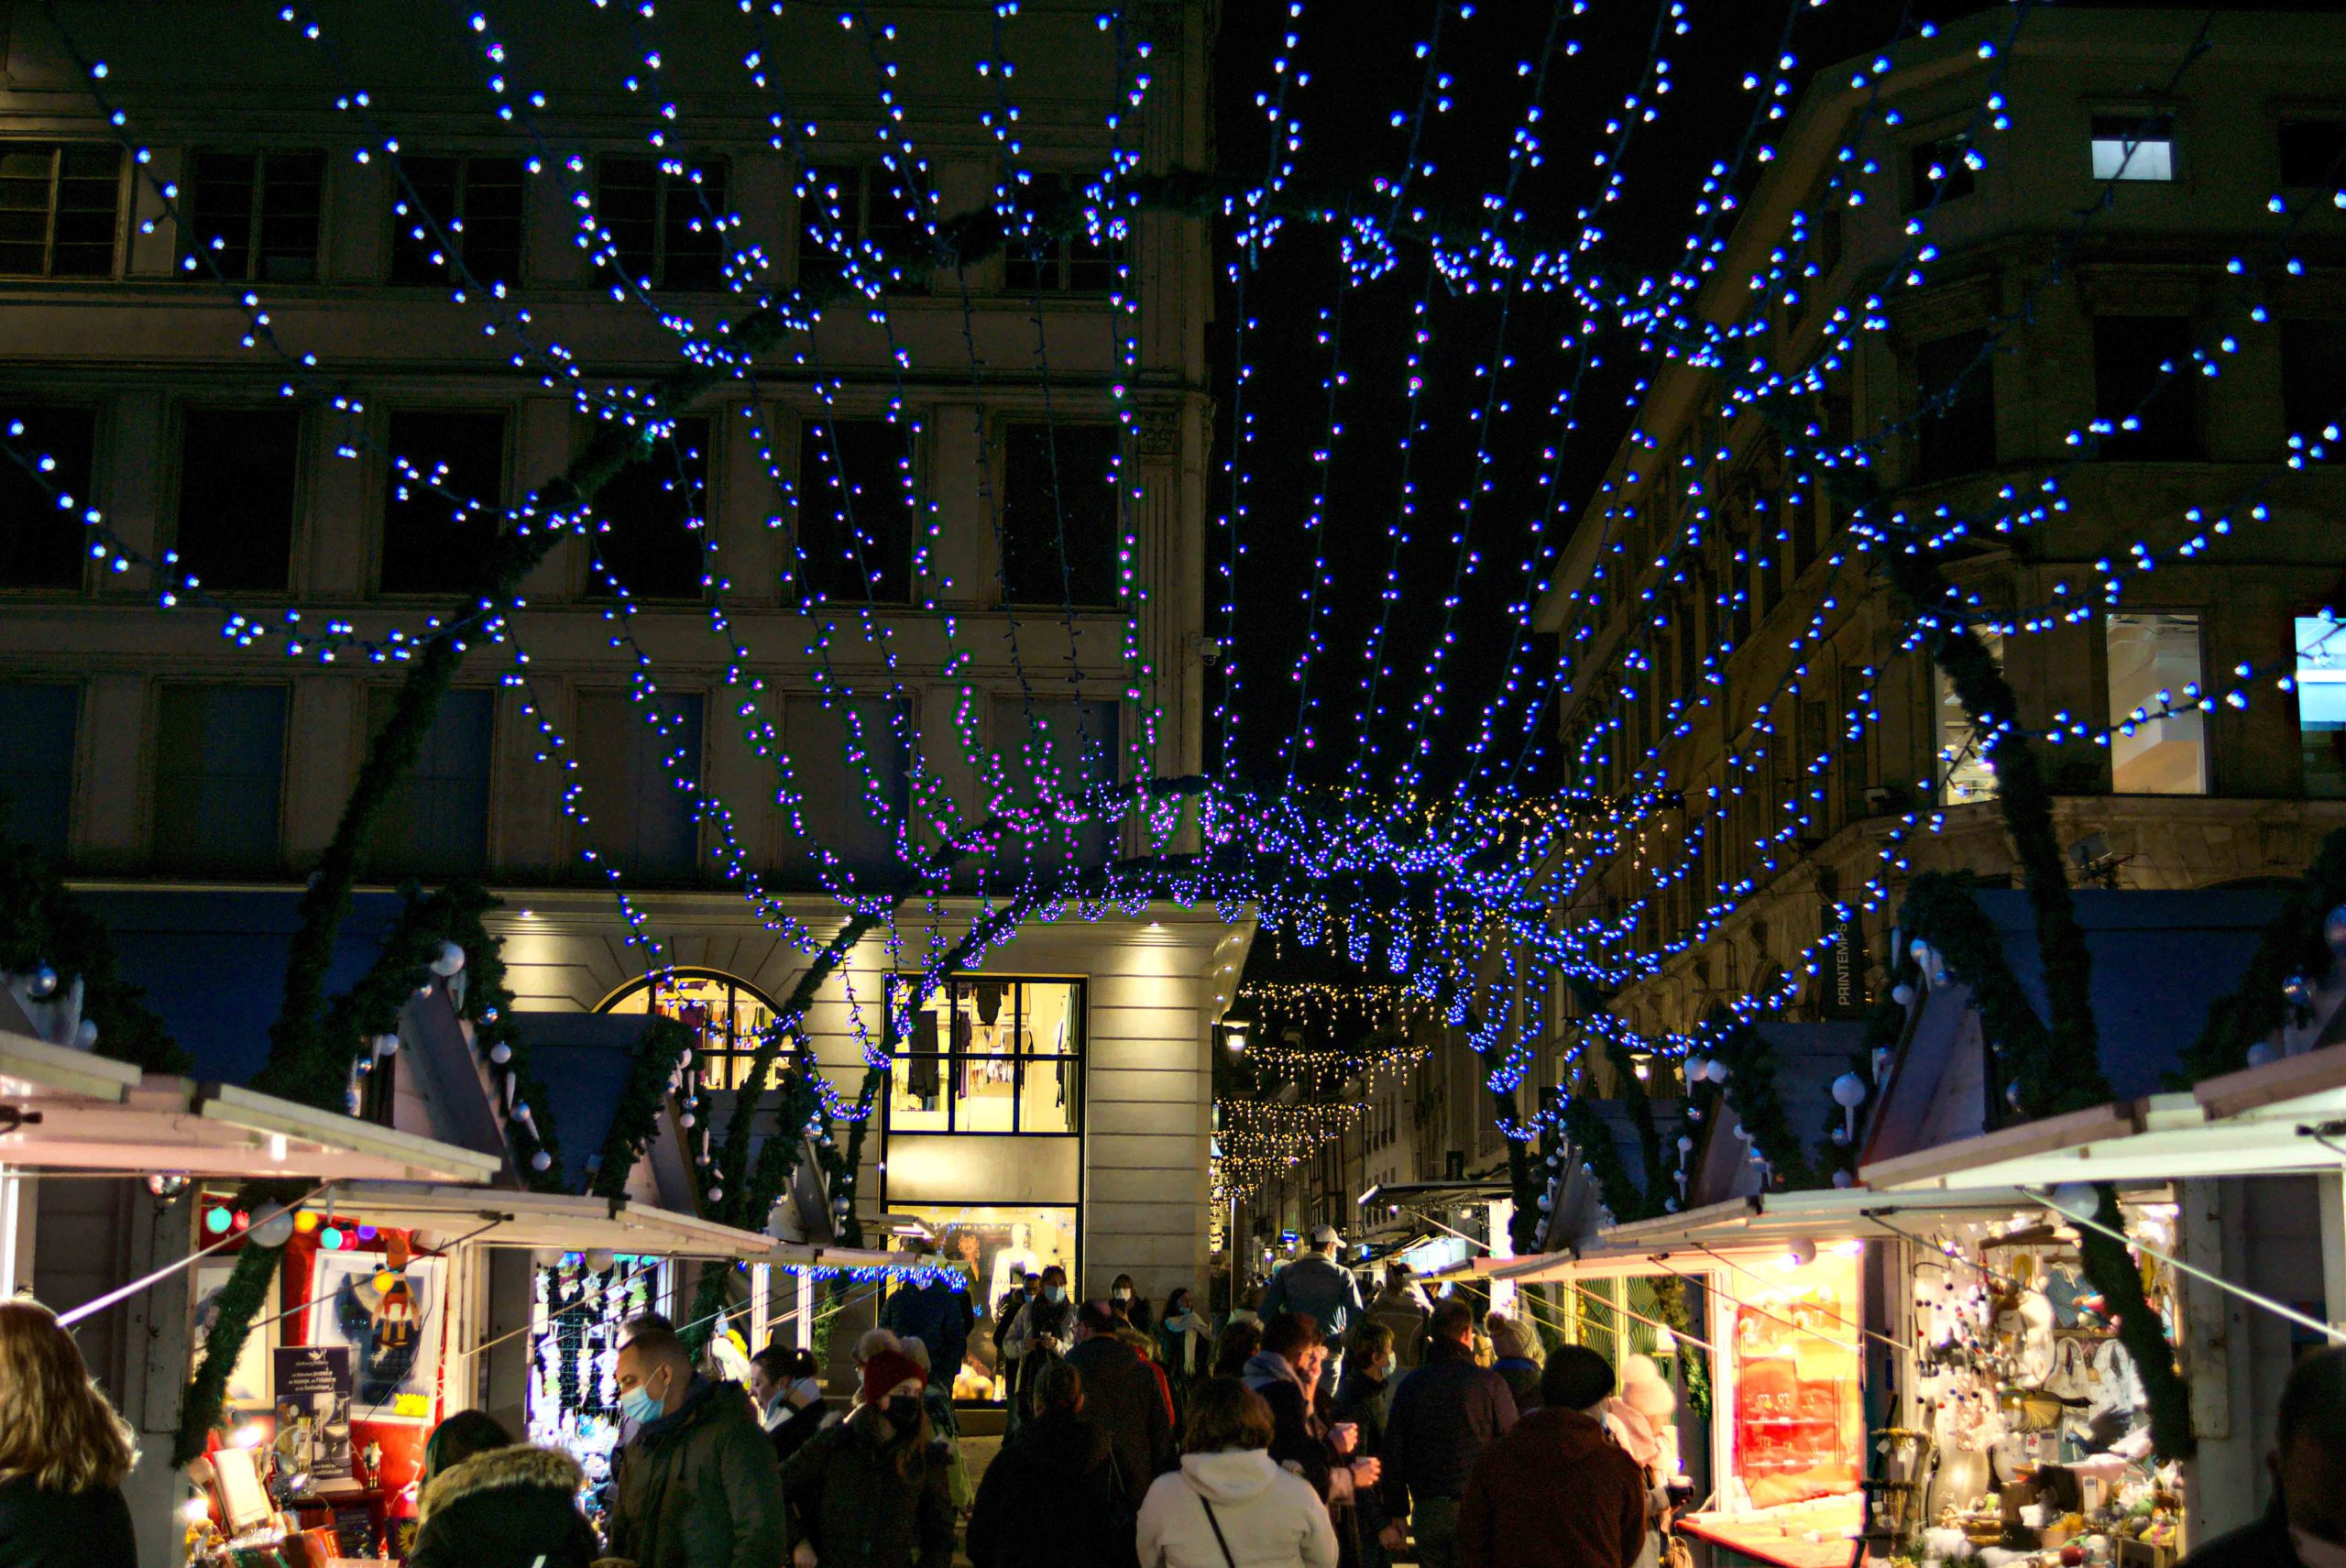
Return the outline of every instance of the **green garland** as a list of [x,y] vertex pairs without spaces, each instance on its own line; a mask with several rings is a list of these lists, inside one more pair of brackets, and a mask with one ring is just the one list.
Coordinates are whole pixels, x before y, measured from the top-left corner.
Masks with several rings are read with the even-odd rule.
[[156,1072],[184,1074],[193,1069],[192,1058],[171,1038],[161,1019],[143,1003],[144,989],[121,978],[118,954],[108,928],[74,901],[49,857],[28,846],[0,839],[0,971],[28,975],[45,962],[60,976],[60,988],[78,977],[83,985],[81,1017],[97,1027],[95,1054]]
[[[2197,1448],[2187,1384],[2178,1369],[2175,1352],[2160,1316],[2145,1297],[2139,1266],[2129,1245],[2100,1228],[2078,1225],[2082,1271],[2099,1294],[2121,1343],[2131,1355],[2146,1393],[2154,1446],[2162,1460],[2191,1458]],[[2122,1235],[2125,1224],[2114,1185],[2108,1182],[2096,1183],[2098,1225]]]
[[1686,1302],[1685,1281],[1675,1275],[1661,1275],[1648,1279],[1657,1307],[1653,1315],[1670,1327],[1678,1343],[1682,1378],[1689,1407],[1698,1420],[1708,1421],[1711,1412],[1711,1387],[1705,1353],[1688,1337],[1694,1333],[1692,1315]]
[[2323,933],[2329,913],[2346,902],[2346,828],[2330,832],[2303,878],[2291,889],[2281,908],[2265,927],[2257,948],[2235,990],[2213,1003],[2201,1033],[2184,1055],[2182,1086],[2246,1067],[2250,1047],[2287,1025],[2295,1010],[2285,991],[2291,980],[2324,978],[2338,960]]
[[676,1019],[655,1014],[637,1043],[611,1123],[589,1181],[589,1193],[610,1201],[624,1198],[629,1177],[657,1130],[659,1115],[666,1104],[676,1067],[695,1039],[691,1028]]
[[1784,1109],[1772,1052],[1746,1021],[1727,1021],[1715,1036],[1713,1055],[1730,1069],[1722,1097],[1739,1120],[1745,1134],[1769,1166],[1771,1186],[1798,1189],[1819,1185],[1818,1176]]
[[203,1358],[185,1393],[172,1452],[172,1465],[179,1468],[203,1455],[224,1404],[230,1375],[264,1305],[284,1250],[282,1246],[268,1247],[248,1241],[237,1255],[230,1277],[217,1297],[215,1320],[206,1338]]

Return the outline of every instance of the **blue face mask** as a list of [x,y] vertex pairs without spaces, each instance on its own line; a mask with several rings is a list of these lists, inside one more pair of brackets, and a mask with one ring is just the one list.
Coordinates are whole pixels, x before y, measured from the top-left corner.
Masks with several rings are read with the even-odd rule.
[[648,1424],[663,1414],[663,1401],[650,1394],[645,1384],[640,1383],[637,1387],[623,1393],[620,1398],[619,1408],[622,1416],[639,1425]]
[[1066,1293],[1064,1288],[1056,1286],[1045,1287],[1044,1294],[1047,1299],[1055,1305],[1065,1300]]

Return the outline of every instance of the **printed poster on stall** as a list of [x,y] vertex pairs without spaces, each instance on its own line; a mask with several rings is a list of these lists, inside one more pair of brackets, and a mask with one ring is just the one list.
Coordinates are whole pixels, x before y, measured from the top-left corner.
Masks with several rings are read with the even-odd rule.
[[[231,1371],[224,1398],[229,1407],[243,1409],[254,1409],[269,1405],[269,1352],[278,1338],[274,1319],[277,1309],[277,1289],[273,1281],[263,1305],[263,1322],[247,1334]],[[192,1359],[200,1362],[206,1339],[218,1316],[220,1299],[234,1272],[236,1258],[214,1256],[199,1261],[193,1271],[195,1298]]]
[[435,1257],[416,1258],[399,1273],[387,1269],[380,1255],[321,1251],[315,1256],[307,1336],[312,1346],[346,1348],[352,1366],[352,1420],[430,1423],[438,1382],[443,1340],[444,1260]]
[[274,1406],[277,1417],[276,1449],[289,1474],[307,1474],[312,1486],[321,1481],[347,1478],[352,1475],[351,1450],[352,1356],[347,1347],[279,1347],[274,1353]]

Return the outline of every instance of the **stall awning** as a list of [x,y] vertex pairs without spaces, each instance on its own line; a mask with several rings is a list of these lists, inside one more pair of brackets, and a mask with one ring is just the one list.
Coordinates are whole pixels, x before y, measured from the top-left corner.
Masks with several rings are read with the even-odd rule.
[[1511,1197],[1511,1188],[1504,1177],[1477,1179],[1452,1179],[1386,1184],[1370,1188],[1357,1199],[1357,1205],[1365,1212],[1379,1205],[1435,1206],[1485,1202]]
[[1867,1185],[1882,1190],[1968,1188],[1990,1185],[2045,1187],[2077,1180],[2139,1181],[2239,1176],[2329,1173],[2346,1168],[2346,1142],[2330,1124],[2346,1118],[2346,1050],[2333,1047],[2209,1080],[2188,1093],[2156,1094],[2034,1121],[1876,1162],[1860,1172]]
[[1769,1193],[1725,1201],[1676,1214],[1610,1227],[1584,1251],[1518,1259],[1488,1259],[1485,1277],[1530,1283],[1610,1275],[1656,1272],[1655,1258],[1665,1258],[1677,1267],[1699,1268],[1707,1253],[1778,1255],[1793,1240],[1829,1241],[1892,1237],[1901,1215],[2032,1211],[2039,1206],[2028,1195],[2012,1188],[1899,1193],[1849,1188]]
[[0,1163],[22,1168],[167,1172],[223,1179],[331,1176],[407,1181],[487,1182],[499,1177],[502,1159],[235,1086],[141,1072],[135,1067],[0,1030]]
[[482,1245],[554,1251],[608,1250],[630,1255],[762,1260],[775,1245],[770,1237],[670,1210],[597,1197],[446,1186],[412,1186],[362,1182],[335,1185],[326,1201],[334,1213],[380,1226],[436,1231],[448,1242],[477,1231]]
[[835,1269],[844,1271],[872,1269],[972,1272],[964,1261],[931,1255],[924,1259],[907,1252],[794,1243],[775,1244],[768,1239],[766,1251],[749,1261],[792,1269]]

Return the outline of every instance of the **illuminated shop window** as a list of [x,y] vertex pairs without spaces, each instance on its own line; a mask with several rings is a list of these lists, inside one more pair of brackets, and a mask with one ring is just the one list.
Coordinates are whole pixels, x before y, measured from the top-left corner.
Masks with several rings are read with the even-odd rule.
[[2200,625],[2197,614],[2132,613],[2110,615],[2106,621],[2110,689],[2110,722],[2117,729],[2110,740],[2113,791],[2123,794],[2204,794],[2208,790],[2204,715],[2196,707],[2201,678]]
[[2346,799],[2346,626],[2330,618],[2302,617],[2295,620],[2296,676],[2306,795],[2312,798]]
[[[678,1020],[693,1030],[697,1041],[696,1069],[703,1087],[719,1090],[738,1089],[746,1082],[761,1035],[774,1023],[778,1011],[769,998],[742,981],[717,971],[684,970],[670,975],[649,976],[618,993],[599,1010],[608,1014],[657,1014]],[[775,1081],[771,1074],[766,1088]]]
[[893,1133],[1069,1135],[1079,1131],[1083,1023],[1083,982],[963,976],[941,984],[914,1014],[909,1037],[897,1034],[895,991],[913,978],[892,978],[888,1048],[892,1060],[888,1128]]

